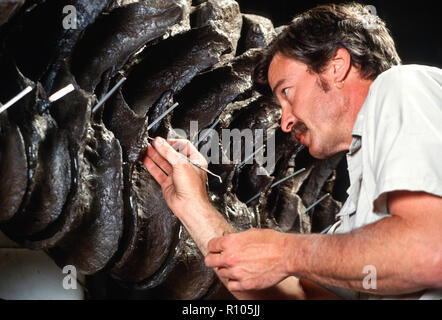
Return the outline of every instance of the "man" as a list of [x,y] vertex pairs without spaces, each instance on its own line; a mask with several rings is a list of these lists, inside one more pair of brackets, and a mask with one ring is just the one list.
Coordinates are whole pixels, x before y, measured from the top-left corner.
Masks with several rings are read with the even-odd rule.
[[249,230],[238,234],[210,204],[205,187],[206,175],[178,156],[175,149],[187,144],[187,155],[202,164],[207,165],[204,159],[188,141],[156,139],[148,149],[144,164],[162,188],[166,202],[187,229],[205,256],[206,265],[213,268],[230,291],[238,298],[337,298],[333,291],[342,297],[359,298],[442,298],[442,102],[442,71],[436,68],[420,66],[401,66],[392,38],[381,20],[370,15],[361,4],[327,5],[312,9],[295,18],[290,26],[271,44],[256,71],[257,83],[269,87],[282,108],[281,126],[283,131],[292,132],[314,157],[324,159],[346,149],[351,184],[348,199],[339,214],[339,220],[326,235],[285,234],[271,230]]

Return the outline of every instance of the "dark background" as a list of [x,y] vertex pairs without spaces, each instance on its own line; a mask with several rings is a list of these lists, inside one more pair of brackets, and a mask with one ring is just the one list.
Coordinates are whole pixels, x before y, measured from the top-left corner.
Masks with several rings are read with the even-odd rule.
[[[442,68],[442,22],[440,7],[441,1],[418,0],[414,1],[382,0],[372,0],[370,1],[356,1],[368,5],[372,5],[376,7],[378,16],[385,21],[395,41],[400,58],[401,57],[403,64],[408,64],[415,63],[435,66]],[[330,0],[326,1],[314,0],[305,1],[295,0],[237,0],[243,13],[251,13],[261,15],[271,19],[276,27],[282,25],[289,24],[292,19],[295,15],[320,4],[350,2],[348,1],[336,1]]]

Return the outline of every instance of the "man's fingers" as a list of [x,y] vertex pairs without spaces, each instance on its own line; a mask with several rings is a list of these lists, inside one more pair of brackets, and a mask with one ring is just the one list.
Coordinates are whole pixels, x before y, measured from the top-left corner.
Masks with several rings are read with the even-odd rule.
[[162,186],[168,177],[165,173],[150,157],[146,156],[144,160],[143,159],[143,163],[146,168],[156,181]]
[[160,155],[169,162],[169,164],[173,167],[181,163],[184,163],[188,161],[184,159],[183,160],[183,155],[181,155],[161,137],[156,137],[153,143],[154,147],[159,154]]
[[214,253],[219,253],[223,251],[223,248],[222,243],[223,237],[217,237],[219,238],[214,238],[209,241],[208,244],[208,248],[209,252]]
[[227,289],[232,292],[244,291],[243,287],[239,281],[235,280],[233,280],[229,279],[227,285]]
[[198,150],[189,140],[181,139],[167,139],[167,142],[178,152],[184,155],[206,168],[208,167],[207,161],[206,160]]
[[167,175],[171,175],[172,173],[172,167],[168,161],[164,158],[150,145],[148,145],[147,152],[147,156],[155,162]]
[[231,280],[238,280],[233,275],[231,269],[224,267],[220,267],[219,269],[218,267],[217,273],[219,277]]
[[167,141],[160,137],[154,139],[153,145],[157,152],[173,166],[180,164],[188,163],[186,158],[190,159],[202,166],[206,168],[208,167],[207,161],[190,142],[190,141],[182,139],[168,139]]
[[205,263],[207,267],[212,268],[216,268],[223,267],[227,266],[224,260],[224,258],[222,254],[218,253],[209,253],[205,258]]
[[188,157],[193,153],[196,151],[197,152],[196,148],[191,144],[189,140],[183,139],[167,139],[167,141],[174,149],[175,150]]

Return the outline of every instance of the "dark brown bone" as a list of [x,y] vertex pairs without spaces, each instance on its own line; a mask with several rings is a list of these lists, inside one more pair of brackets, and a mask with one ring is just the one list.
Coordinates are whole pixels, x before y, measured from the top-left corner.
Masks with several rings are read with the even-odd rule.
[[[33,235],[43,230],[58,218],[61,212],[71,185],[70,180],[71,173],[69,165],[70,159],[67,149],[67,138],[63,135],[57,134],[57,124],[48,112],[38,113],[38,105],[44,103],[44,94],[42,89],[38,84],[36,89],[19,101],[9,110],[10,118],[19,125],[25,142],[28,164],[28,187],[20,208],[11,220],[2,226],[3,231],[18,242],[22,241],[22,237]],[[36,86],[15,69],[14,72],[3,74],[22,91],[27,85]],[[14,65],[12,64],[10,70],[14,69]]]
[[190,133],[190,121],[198,121],[198,125],[200,129],[207,127],[217,118],[226,106],[241,94],[245,92],[252,87],[252,82],[251,75],[252,67],[256,62],[259,52],[257,51],[250,51],[234,60],[230,64],[202,74],[192,80],[180,93],[175,96],[175,101],[180,103],[180,113],[175,113],[172,117],[172,126],[186,131]]
[[276,35],[273,24],[269,19],[259,16],[251,14],[242,14],[243,22],[240,40],[238,44],[238,53],[240,54],[250,49],[255,48],[263,48],[267,46]]
[[194,300],[202,298],[213,284],[217,281],[217,277],[215,273],[212,269],[206,267],[204,263],[204,258],[195,244],[185,230],[181,230],[182,237],[186,238],[186,245],[185,249],[181,251],[180,261],[175,265],[173,270],[170,274],[165,282],[160,287],[160,297],[166,299]]
[[50,248],[54,246],[80,225],[85,215],[89,212],[92,201],[90,165],[84,155],[88,138],[89,123],[91,115],[91,109],[96,100],[90,95],[79,89],[69,72],[59,73],[58,78],[55,82],[56,86],[62,86],[70,82],[76,86],[76,90],[69,94],[69,99],[63,99],[59,100],[51,106],[50,111],[59,125],[59,134],[68,136],[68,152],[71,160],[69,162],[72,174],[71,189],[60,217],[46,229],[39,233],[27,238],[24,242],[26,246],[37,249],[42,248]]
[[0,26],[7,22],[23,4],[24,4],[25,0],[3,0],[0,4]]
[[126,207],[125,230],[126,235],[125,246],[123,249],[124,254],[111,271],[111,275],[115,278],[135,284],[138,282],[144,281],[155,274],[167,259],[169,252],[176,245],[175,240],[179,227],[179,222],[167,206],[163,198],[161,190],[159,186],[141,163],[130,166],[126,166],[125,181],[125,203]]
[[123,150],[123,156],[124,160],[132,164],[134,163],[143,157],[147,146],[147,131],[148,121],[147,117],[138,115],[127,105],[120,88],[107,103],[103,116],[104,123],[114,134],[119,141]]
[[7,112],[0,115],[0,198],[0,222],[5,222],[12,218],[18,209],[21,203],[26,190],[28,177],[27,159],[25,150],[25,146],[21,132],[17,125],[11,122],[7,118]]
[[[8,49],[11,50],[19,68],[26,76],[35,81],[42,81],[45,85],[45,90],[52,91],[52,85],[54,78],[62,65],[60,64],[64,58],[68,57],[73,47],[77,41],[82,31],[95,20],[111,0],[90,1],[88,0],[46,0],[39,3],[31,9],[27,7],[32,5],[27,3],[17,16],[17,21],[14,26],[8,34]],[[74,5],[77,15],[77,29],[64,29],[63,22],[67,15],[63,13],[63,8],[68,5]],[[46,76],[42,79],[46,72]]]
[[67,237],[53,248],[48,251],[59,266],[73,265],[84,274],[94,274],[112,263],[112,259],[117,252],[123,229],[122,166],[121,147],[111,132],[106,129],[103,124],[93,123],[89,130],[91,139],[88,143],[84,156],[90,164],[90,191],[93,197],[89,210],[83,219],[82,224],[74,231],[69,233]]
[[213,26],[209,26],[192,30],[161,42],[157,46],[151,47],[147,47],[138,57],[143,60],[135,66],[130,71],[126,82],[123,87],[123,93],[126,98],[129,105],[138,115],[145,115],[151,107],[155,101],[159,99],[164,92],[170,90],[175,93],[178,92],[200,72],[212,66],[218,62],[220,57],[229,47],[229,43],[225,36],[221,33]]
[[208,0],[194,8],[190,18],[192,27],[201,27],[212,23],[218,27],[229,39],[232,52],[223,57],[223,60],[232,59],[236,54],[237,45],[241,34],[242,18],[239,5],[235,0]]
[[[88,28],[83,37],[77,44],[74,50],[72,58],[72,71],[81,87],[86,90],[93,92],[105,73],[107,78],[112,78],[118,70],[120,70],[132,54],[141,48],[146,43],[165,34],[168,28],[181,19],[182,9],[178,6],[174,4],[166,8],[153,8],[141,2],[117,8],[113,10],[107,15],[101,17],[92,25]],[[108,88],[102,88],[106,91]]]

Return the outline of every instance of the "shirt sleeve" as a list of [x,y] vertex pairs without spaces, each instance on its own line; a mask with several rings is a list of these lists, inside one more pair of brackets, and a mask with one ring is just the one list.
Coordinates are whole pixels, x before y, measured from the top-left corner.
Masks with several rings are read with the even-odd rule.
[[363,142],[368,144],[368,161],[374,174],[375,188],[373,203],[375,213],[379,211],[382,205],[386,211],[386,196],[388,192],[399,190],[422,191],[442,197],[442,71],[436,68],[428,67],[397,67],[392,70],[382,74],[380,79],[373,84],[370,92],[372,105],[367,111],[363,138]]

